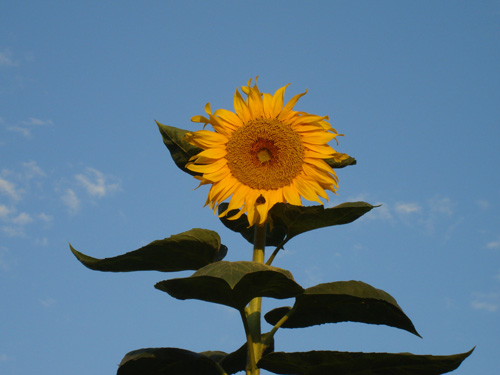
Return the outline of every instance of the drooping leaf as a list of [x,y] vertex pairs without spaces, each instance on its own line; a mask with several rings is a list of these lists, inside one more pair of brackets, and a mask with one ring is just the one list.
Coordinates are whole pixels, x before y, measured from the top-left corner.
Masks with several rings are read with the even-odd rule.
[[292,275],[289,271],[259,263],[244,261],[232,262],[220,261],[201,268],[189,277],[166,280],[155,284],[156,288],[166,292],[175,298],[183,300],[188,299],[197,299],[229,306],[242,310],[254,297],[268,297],[280,299],[294,297],[302,293],[303,289],[295,282]]
[[206,265],[220,260],[224,258],[227,252],[227,247],[221,244],[219,235],[216,232],[204,229],[195,228],[185,232],[177,234],[165,239],[155,241],[139,249],[115,257],[100,259],[88,256],[76,250],[70,244],[70,249],[79,261],[84,265],[92,270],[116,272],[124,272],[146,270],[154,270],[166,272],[170,272],[186,270],[196,270]]
[[217,362],[205,355],[178,348],[148,348],[137,350],[127,353],[121,362],[116,375],[162,375],[166,374],[187,375],[197,375],[201,374],[212,375],[220,375],[221,373]]
[[346,154],[341,153],[337,153],[334,157],[327,159],[324,160],[330,167],[336,169],[343,168],[350,165],[356,165],[357,163],[356,159]]
[[[314,206],[297,206],[286,203],[278,203],[272,207],[269,213],[272,223],[272,230],[266,234],[266,246],[279,246],[283,240],[288,241],[299,234],[316,229],[332,226],[346,224],[354,221],[376,207],[364,202],[346,202],[334,207],[326,208],[320,205]],[[249,227],[247,215],[242,215],[238,220],[229,220],[228,218],[237,213],[237,209],[229,212],[226,217],[221,218],[222,223],[231,230],[242,235],[248,242],[253,243],[253,228]],[[219,213],[224,211],[227,207],[227,203],[224,203],[219,206]]]
[[454,370],[472,353],[473,349],[466,353],[444,356],[422,355],[416,355],[409,353],[370,353],[323,351],[299,352],[290,353],[274,352],[264,356],[258,363],[258,367],[277,374],[302,375],[324,375],[328,374],[343,375],[436,375],[446,373]]
[[[252,225],[250,228],[247,214],[243,215],[235,220],[230,220],[227,218],[232,216],[238,212],[238,210],[232,210],[228,215],[220,218],[221,222],[229,229],[237,233],[239,233],[249,242],[253,245],[254,239],[254,228]],[[279,246],[286,234],[286,228],[278,226],[274,226],[271,231],[268,225],[266,232],[266,246]],[[227,203],[221,203],[218,208],[219,214],[225,211],[229,204]]]
[[191,157],[200,153],[202,149],[191,144],[185,140],[185,134],[189,132],[186,130],[170,126],[164,125],[156,121],[163,139],[164,143],[170,152],[172,158],[175,163],[180,169],[189,174],[194,176],[202,174],[185,169],[185,166]]
[[[392,296],[385,292],[360,281],[340,281],[321,284],[307,289],[300,295],[296,299],[293,312],[288,319],[281,327],[286,328],[299,328],[328,323],[334,323],[347,321],[386,325],[402,329],[412,333],[420,337],[413,324],[400,307]],[[282,307],[269,312],[264,316],[267,322],[274,325],[292,308]]]

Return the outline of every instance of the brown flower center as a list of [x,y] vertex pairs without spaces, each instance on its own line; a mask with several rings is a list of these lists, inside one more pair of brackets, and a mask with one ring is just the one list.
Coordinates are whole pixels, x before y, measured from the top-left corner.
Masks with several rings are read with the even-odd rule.
[[227,145],[227,160],[229,169],[237,180],[253,189],[273,190],[290,185],[294,178],[301,172],[304,161],[304,148],[299,134],[294,131],[290,126],[276,119],[259,118],[252,120],[234,132]]

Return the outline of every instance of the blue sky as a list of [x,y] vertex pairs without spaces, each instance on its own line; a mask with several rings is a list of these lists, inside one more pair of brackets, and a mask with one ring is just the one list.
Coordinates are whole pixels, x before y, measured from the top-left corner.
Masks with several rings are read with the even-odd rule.
[[[207,101],[215,108],[232,109],[233,90],[258,74],[261,91],[271,92],[290,82],[286,98],[309,89],[295,108],[320,115],[329,115],[335,129],[344,134],[337,149],[358,159],[358,165],[338,171],[341,188],[326,206],[357,200],[383,205],[352,224],[308,233],[292,240],[273,265],[289,269],[303,287],[336,280],[362,280],[393,295],[424,339],[393,328],[349,323],[278,332],[277,351],[335,350],[409,352],[420,354],[454,354],[477,348],[455,373],[467,375],[492,372],[500,366],[498,351],[500,332],[500,165],[500,1],[391,1],[241,2],[21,1],[4,1],[0,7],[0,353],[0,374],[111,374],[125,353],[136,348],[172,346],[197,351],[212,350],[232,351],[242,344],[244,337],[238,314],[229,308],[196,301],[176,301],[152,286],[166,278],[189,276],[189,272],[166,275],[156,272],[114,274],[90,271],[76,261],[67,244],[92,256],[107,257],[133,250],[148,243],[196,227],[216,230],[229,248],[228,260],[247,260],[252,256],[249,244],[225,228],[204,205],[207,190],[174,166],[153,120],[194,131],[200,127],[189,119],[201,113]],[[290,304],[294,301],[265,301],[265,309]]]

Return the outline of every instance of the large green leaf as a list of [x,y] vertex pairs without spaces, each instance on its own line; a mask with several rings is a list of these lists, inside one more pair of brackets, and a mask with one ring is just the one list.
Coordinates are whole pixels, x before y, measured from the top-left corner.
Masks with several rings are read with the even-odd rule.
[[137,350],[127,353],[121,362],[116,375],[163,375],[167,374],[184,375],[197,375],[201,374],[208,375],[221,375],[221,370],[216,361],[203,354],[197,353],[182,349],[174,348],[148,348]]
[[146,270],[154,270],[166,272],[170,272],[186,270],[196,270],[208,264],[223,259],[227,252],[226,246],[221,245],[219,236],[216,232],[204,229],[196,228],[179,234],[177,234],[162,240],[155,241],[137,250],[121,255],[109,258],[99,259],[88,256],[76,250],[70,245],[71,250],[76,257],[82,264],[91,269],[100,271],[123,272]]
[[155,287],[178,299],[197,299],[229,306],[242,310],[254,297],[268,297],[280,299],[294,297],[302,293],[303,289],[295,282],[292,275],[289,271],[259,263],[244,261],[232,262],[220,261],[201,268],[189,277],[167,280],[157,283]]
[[286,228],[286,241],[302,233],[316,229],[332,226],[346,224],[354,221],[375,207],[365,202],[348,202],[329,208],[325,208],[321,205],[317,206],[296,206],[284,203],[279,203],[272,207],[270,213],[273,225]]
[[323,351],[299,352],[292,353],[276,352],[264,356],[258,363],[259,367],[278,374],[303,375],[327,375],[331,374],[340,375],[437,375],[455,370],[474,350],[465,353],[445,356],[417,355],[406,353],[393,354],[389,353],[370,353]]
[[[376,207],[364,202],[347,202],[330,208],[325,208],[321,205],[315,206],[297,206],[286,203],[278,203],[272,207],[269,213],[272,223],[272,230],[267,233],[266,238],[266,246],[279,246],[284,241],[286,242],[299,234],[316,229],[332,226],[346,224],[354,221]],[[229,212],[226,217],[221,218],[222,223],[228,228],[235,232],[240,233],[248,242],[253,243],[253,227],[249,227],[247,215],[242,215],[238,220],[230,220],[226,219],[237,213],[237,209]],[[224,203],[219,206],[219,213],[224,211],[227,207],[227,203]]]
[[[297,297],[292,313],[288,319],[281,327],[286,328],[294,328],[307,327],[327,323],[334,323],[348,321],[372,324],[382,324],[406,330],[420,337],[411,321],[405,314],[392,296],[385,292],[360,281],[342,281],[321,284],[306,289],[304,293]],[[269,312],[264,316],[267,322],[274,325],[286,314],[290,311],[291,307],[282,307]]]
[[200,153],[202,149],[191,144],[185,140],[185,135],[190,131],[170,126],[164,125],[156,121],[164,143],[170,152],[171,156],[175,163],[180,169],[193,176],[201,174],[186,169],[185,166],[191,157]]

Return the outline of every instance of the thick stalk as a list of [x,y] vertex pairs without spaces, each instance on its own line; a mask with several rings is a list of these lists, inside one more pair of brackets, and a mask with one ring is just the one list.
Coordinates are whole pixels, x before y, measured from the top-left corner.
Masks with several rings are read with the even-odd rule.
[[[249,356],[253,356],[253,358],[249,358],[249,369],[247,369],[247,374],[258,375],[261,371],[254,366],[262,356],[263,348],[261,329],[261,311],[262,297],[255,297],[249,304],[247,311],[248,330],[251,337],[251,342],[248,342],[249,346]],[[255,225],[254,245],[253,254],[253,261],[259,263],[264,263],[265,251],[266,225]]]

